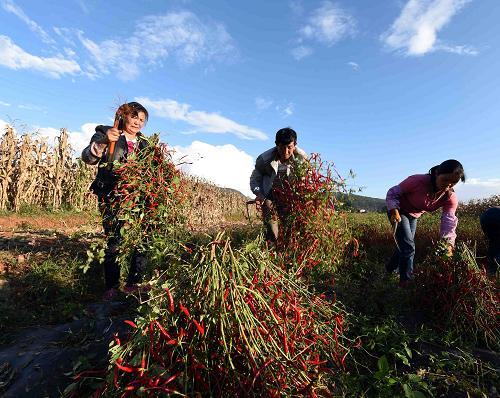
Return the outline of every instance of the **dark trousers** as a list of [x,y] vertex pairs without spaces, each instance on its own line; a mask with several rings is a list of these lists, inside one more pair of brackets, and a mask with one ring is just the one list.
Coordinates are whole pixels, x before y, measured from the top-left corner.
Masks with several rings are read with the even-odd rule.
[[488,273],[495,273],[500,263],[500,207],[494,207],[488,209],[481,214],[480,219],[481,228],[488,240]]
[[[118,260],[118,249],[120,242],[120,230],[123,225],[117,218],[116,213],[110,200],[106,198],[99,201],[99,205],[103,221],[103,228],[107,238],[107,246],[105,250],[104,262],[105,284],[107,289],[119,287],[120,271],[120,266]],[[126,284],[129,286],[141,282],[146,264],[146,257],[135,249],[132,255],[129,271]]]
[[394,271],[399,268],[400,280],[404,281],[413,279],[413,265],[415,253],[415,241],[414,241],[417,223],[417,219],[409,215],[404,214],[400,214],[401,218],[401,222],[398,224],[395,237],[398,246],[395,250],[387,266],[389,272]]
[[262,209],[264,222],[266,227],[266,240],[276,243],[278,239],[279,234],[278,217],[274,204],[272,200],[267,197],[262,204]]

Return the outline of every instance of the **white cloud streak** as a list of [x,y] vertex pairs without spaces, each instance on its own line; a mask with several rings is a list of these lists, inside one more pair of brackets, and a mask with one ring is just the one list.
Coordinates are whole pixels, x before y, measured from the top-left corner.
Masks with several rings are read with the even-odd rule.
[[486,179],[472,178],[468,178],[464,184],[460,183],[455,186],[455,190],[457,194],[458,198],[461,202],[465,202],[474,199],[482,199],[487,198],[493,195],[500,195],[500,179]]
[[238,55],[232,38],[222,24],[216,23],[207,24],[203,22],[194,14],[190,12],[184,11],[161,15],[144,17],[139,20],[131,37],[124,39],[112,39],[96,42],[88,38],[81,31],[75,32],[82,44],[92,57],[92,62],[95,67],[94,74],[109,74],[116,71],[118,77],[125,81],[135,79],[143,66],[161,66],[167,59],[172,58],[183,65],[189,65],[204,61],[234,60]]
[[309,47],[301,45],[294,48],[293,48],[291,52],[293,57],[294,58],[298,61],[306,57],[310,56],[313,52],[313,50]]
[[7,36],[0,35],[0,64],[11,69],[16,70],[26,69],[38,71],[47,75],[52,78],[59,78],[65,74],[75,74],[81,71],[79,64],[75,61],[57,57],[41,57],[30,54],[18,46]]
[[336,4],[329,1],[324,1],[321,6],[312,12],[305,26],[300,29],[300,34],[303,39],[314,39],[329,46],[333,45],[343,38],[353,35],[356,30],[356,22],[354,18]]
[[268,138],[262,131],[240,124],[217,113],[211,113],[203,111],[192,111],[189,104],[183,104],[171,99],[164,99],[155,101],[145,97],[140,98],[135,99],[145,106],[148,110],[152,111],[155,115],[176,121],[181,121],[195,127],[196,132],[212,133],[219,134],[232,134],[240,138],[249,140],[254,139],[264,140]]
[[45,44],[55,44],[55,42],[42,27],[38,25],[35,21],[28,17],[24,11],[17,5],[11,0],[3,0],[1,3],[2,7],[4,10],[13,14],[16,16],[28,26],[30,30],[40,37]]
[[249,181],[250,175],[254,167],[254,159],[248,154],[232,145],[215,146],[199,141],[193,141],[188,147],[174,146],[175,153],[173,158],[178,161],[186,162],[180,166],[183,171],[190,175],[201,177],[212,182],[218,186],[235,189],[248,196],[253,196],[249,187]]
[[358,71],[359,69],[360,68],[358,63],[351,61],[346,64],[349,65],[353,70]]
[[272,105],[274,100],[261,97],[257,97],[256,99],[255,97],[255,104],[258,110],[264,110],[269,109]]
[[432,51],[441,50],[451,52],[458,54],[476,55],[477,51],[471,47],[463,46],[449,46],[439,43],[437,36],[438,32],[451,21],[451,20],[458,12],[472,0],[409,0],[403,8],[400,14],[391,27],[386,32],[381,35],[381,39],[386,46],[391,50],[404,52],[406,55],[415,56],[423,55]]
[[276,106],[276,110],[281,113],[282,116],[286,118],[287,117],[291,116],[294,112],[294,108],[295,108],[294,104],[291,102],[283,106],[280,105]]
[[291,116],[293,114],[294,110],[294,104],[292,103],[288,103],[284,109],[283,108],[283,113],[285,117]]
[[11,106],[11,104],[3,101],[0,101],[0,105],[2,106],[9,107]]

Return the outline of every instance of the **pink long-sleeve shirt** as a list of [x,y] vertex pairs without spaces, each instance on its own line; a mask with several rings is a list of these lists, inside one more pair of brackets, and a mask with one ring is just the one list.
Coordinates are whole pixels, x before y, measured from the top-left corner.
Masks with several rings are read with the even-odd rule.
[[387,210],[398,209],[418,219],[424,212],[432,212],[442,207],[442,212],[440,230],[441,237],[446,239],[453,245],[456,238],[456,229],[458,220],[455,214],[458,204],[458,200],[454,190],[437,197],[433,189],[430,174],[411,175],[399,184],[389,189],[386,198]]

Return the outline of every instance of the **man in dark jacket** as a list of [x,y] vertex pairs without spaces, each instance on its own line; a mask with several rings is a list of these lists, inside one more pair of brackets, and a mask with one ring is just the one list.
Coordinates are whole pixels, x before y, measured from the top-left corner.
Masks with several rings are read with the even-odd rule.
[[492,207],[483,212],[480,217],[480,222],[482,229],[488,240],[488,269],[487,267],[488,274],[493,275],[497,272],[500,261],[500,207]]

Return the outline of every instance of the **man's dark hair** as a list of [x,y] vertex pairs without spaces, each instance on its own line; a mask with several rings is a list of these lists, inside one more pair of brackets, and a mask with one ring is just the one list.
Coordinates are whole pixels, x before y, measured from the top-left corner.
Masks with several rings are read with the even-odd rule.
[[281,129],[277,131],[275,140],[275,144],[277,145],[282,144],[287,145],[294,141],[295,145],[297,141],[297,134],[294,130],[289,127],[286,127]]

